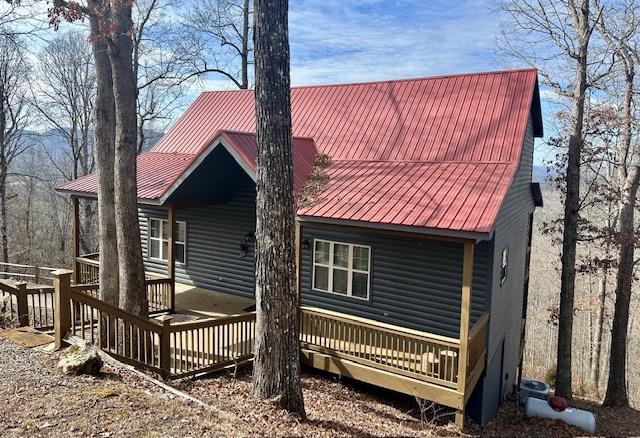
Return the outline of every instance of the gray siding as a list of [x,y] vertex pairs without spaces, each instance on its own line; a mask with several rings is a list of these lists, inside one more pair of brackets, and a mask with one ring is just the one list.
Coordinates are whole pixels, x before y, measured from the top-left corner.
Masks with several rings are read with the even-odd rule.
[[[247,256],[240,258],[240,244],[247,234],[255,232],[255,191],[252,180],[245,180],[236,189],[228,201],[221,204],[176,211],[176,219],[185,221],[187,229],[187,256],[185,265],[176,264],[176,277],[179,282],[222,292],[248,297],[254,297],[254,271],[255,267],[254,256],[254,243],[250,241]],[[167,218],[166,210],[146,208],[141,208],[139,213],[143,255],[147,272],[166,273],[166,263],[149,259],[147,249],[147,230],[149,217]]]
[[[463,245],[444,241],[386,236],[378,233],[358,233],[318,228],[308,225],[303,227],[303,239],[310,241],[302,255],[302,282],[303,304],[351,314],[397,325],[453,337],[459,337],[459,327],[462,271]],[[314,238],[368,245],[372,247],[370,300],[368,301],[312,290],[312,251]],[[486,266],[489,245],[485,242],[476,246],[474,265],[474,275],[472,309],[472,324],[486,308]]]
[[[519,168],[496,222],[493,244],[491,284],[490,320],[487,357],[489,366],[486,375],[494,376],[502,367],[502,394],[495,394],[500,385],[484,385],[485,393],[483,399],[482,422],[494,417],[497,406],[492,400],[501,399],[510,392],[516,377],[516,370],[519,363],[520,335],[524,290],[524,281],[526,265],[526,254],[528,239],[529,216],[535,208],[530,187],[532,172],[534,141],[532,120],[529,120]],[[500,285],[501,256],[503,248],[508,248],[508,273],[504,283]],[[501,342],[504,338],[504,361],[501,368]]]

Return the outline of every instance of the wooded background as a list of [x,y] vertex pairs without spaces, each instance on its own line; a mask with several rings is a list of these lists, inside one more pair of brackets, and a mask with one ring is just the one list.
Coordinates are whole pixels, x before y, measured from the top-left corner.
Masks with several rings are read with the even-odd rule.
[[[633,0],[609,1],[583,0],[514,0],[494,2],[502,21],[502,34],[497,35],[497,63],[503,66],[533,66],[539,69],[546,135],[536,150],[547,158],[548,171],[535,175],[542,182],[545,207],[535,212],[524,376],[554,381],[559,337],[570,341],[573,394],[602,397],[607,384],[616,298],[620,293],[620,256],[625,245],[638,246],[638,221],[631,215],[632,236],[625,234],[621,228],[626,202],[631,199],[631,214],[637,210],[637,177],[640,160],[637,68],[640,63],[640,2]],[[0,261],[50,266],[70,266],[70,200],[54,191],[56,184],[93,172],[94,103],[96,90],[96,74],[87,24],[81,21],[70,25],[46,19],[41,1],[4,3],[0,11]],[[195,0],[184,7],[182,2],[170,0],[138,0],[133,3],[133,69],[137,86],[136,109],[137,153],[149,149],[188,104],[205,76],[226,77],[233,88],[252,88],[252,7],[247,0]],[[638,309],[637,260],[633,260],[632,281],[625,368],[629,398],[636,407],[640,401],[640,333],[636,316]],[[81,201],[81,251],[89,253],[98,250],[96,203]],[[576,244],[575,262],[567,258],[567,238]],[[567,284],[567,272],[575,285]],[[565,226],[575,220],[575,229]],[[572,334],[566,330],[572,319]],[[49,24],[60,28],[53,33]]]

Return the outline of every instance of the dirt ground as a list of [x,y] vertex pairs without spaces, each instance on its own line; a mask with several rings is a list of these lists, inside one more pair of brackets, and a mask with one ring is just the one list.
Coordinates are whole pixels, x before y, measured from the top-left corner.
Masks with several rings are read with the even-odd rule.
[[[43,437],[74,436],[115,437],[302,436],[460,436],[461,432],[447,422],[448,418],[442,410],[435,412],[440,419],[434,424],[421,421],[417,403],[410,397],[378,389],[364,384],[306,370],[302,379],[308,421],[303,422],[276,407],[274,403],[255,399],[251,394],[250,368],[239,369],[235,377],[231,372],[171,383],[177,388],[207,403],[211,407],[207,408],[183,400],[129,371],[105,365],[100,377],[70,377],[62,375],[56,368],[57,354],[35,349],[27,349],[0,339],[0,437],[26,436]],[[559,422],[537,419],[515,418],[513,403],[505,403],[496,420],[481,428],[469,421],[462,436],[514,437],[537,436],[543,437],[581,436],[585,433]],[[603,409],[589,401],[576,401],[577,406],[596,411],[598,427],[597,434],[601,436],[621,436],[640,435],[640,415],[639,411]]]

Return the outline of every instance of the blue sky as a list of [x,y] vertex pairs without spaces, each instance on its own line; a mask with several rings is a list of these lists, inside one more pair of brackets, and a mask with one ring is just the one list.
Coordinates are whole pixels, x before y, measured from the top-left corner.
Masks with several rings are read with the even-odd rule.
[[[291,53],[291,77],[293,85],[304,85],[408,78],[442,74],[492,70],[523,66],[514,63],[496,50],[496,37],[500,30],[501,15],[494,7],[496,2],[491,0],[291,0],[289,18]],[[536,164],[541,164],[547,153],[541,141],[537,143],[535,158]],[[211,89],[223,84],[207,82],[206,87]]]

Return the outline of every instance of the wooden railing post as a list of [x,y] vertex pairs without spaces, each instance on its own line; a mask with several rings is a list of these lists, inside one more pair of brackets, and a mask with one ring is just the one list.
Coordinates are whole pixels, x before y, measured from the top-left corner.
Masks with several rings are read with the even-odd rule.
[[173,317],[169,315],[163,315],[157,318],[162,325],[162,333],[160,337],[160,368],[161,368],[163,377],[165,378],[169,377],[171,373],[170,330],[171,321]]
[[71,278],[73,271],[62,269],[51,272],[54,279],[55,298],[54,309],[55,345],[56,349],[62,348],[65,344],[64,338],[71,327],[71,309],[69,293],[70,289]]
[[27,282],[21,281],[23,282],[16,282],[15,285],[17,289],[17,307],[18,325],[21,327],[28,326],[29,324],[28,304],[27,295]]
[[171,308],[170,313],[175,313],[175,236],[175,209],[172,203],[168,208],[168,238],[169,242],[168,246],[167,263],[167,276],[171,279],[170,283],[171,297]]

